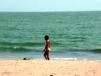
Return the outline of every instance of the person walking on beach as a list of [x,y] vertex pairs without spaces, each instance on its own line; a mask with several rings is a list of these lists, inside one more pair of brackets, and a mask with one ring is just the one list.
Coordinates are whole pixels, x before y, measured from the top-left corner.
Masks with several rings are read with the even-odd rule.
[[47,35],[44,36],[45,41],[45,45],[44,52],[44,56],[46,60],[50,60],[49,55],[50,47],[50,43],[49,36]]

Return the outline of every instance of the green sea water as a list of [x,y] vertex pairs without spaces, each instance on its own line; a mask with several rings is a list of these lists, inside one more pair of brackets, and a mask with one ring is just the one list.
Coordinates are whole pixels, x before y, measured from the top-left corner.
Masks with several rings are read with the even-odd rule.
[[42,51],[44,47],[44,36],[45,34],[49,34],[51,43],[52,51],[51,56],[54,58],[69,58],[88,59],[101,59],[100,53],[101,51],[101,12],[99,11],[94,11],[96,12],[90,11],[92,12],[0,12],[0,51],[1,53],[0,58],[8,58],[12,59],[13,58],[15,59],[20,57],[21,58],[27,56],[35,58],[42,58]]

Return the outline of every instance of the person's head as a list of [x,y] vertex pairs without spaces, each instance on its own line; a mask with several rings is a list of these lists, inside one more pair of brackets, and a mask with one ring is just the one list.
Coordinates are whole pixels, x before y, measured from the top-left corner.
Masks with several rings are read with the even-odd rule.
[[45,40],[49,40],[49,36],[47,35],[45,35],[44,38]]

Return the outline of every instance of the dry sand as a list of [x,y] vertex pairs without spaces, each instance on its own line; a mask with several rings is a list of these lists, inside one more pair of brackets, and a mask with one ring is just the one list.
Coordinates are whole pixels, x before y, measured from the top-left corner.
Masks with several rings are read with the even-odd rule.
[[48,61],[44,60],[1,60],[0,63],[0,76],[101,76],[101,61],[70,61],[56,60],[52,60]]

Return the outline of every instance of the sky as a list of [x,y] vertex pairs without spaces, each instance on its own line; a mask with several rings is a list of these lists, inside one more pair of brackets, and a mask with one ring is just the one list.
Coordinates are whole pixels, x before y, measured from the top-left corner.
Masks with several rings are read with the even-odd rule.
[[10,12],[8,11],[23,12],[42,12],[46,11],[44,12],[49,11],[101,11],[101,0],[0,0],[0,11],[6,11]]

